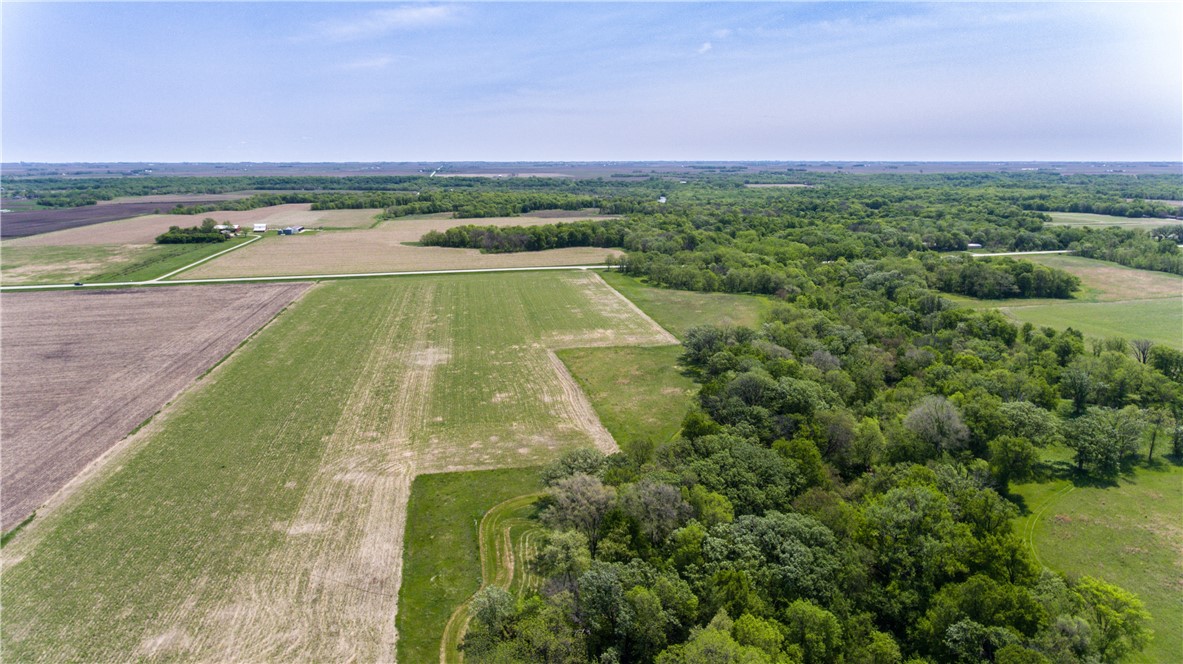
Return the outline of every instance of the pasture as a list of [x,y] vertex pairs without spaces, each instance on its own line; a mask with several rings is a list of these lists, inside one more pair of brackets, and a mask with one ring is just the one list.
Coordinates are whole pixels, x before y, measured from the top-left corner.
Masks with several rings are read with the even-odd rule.
[[1123,302],[1083,303],[1069,303],[1028,306],[1007,306],[999,309],[1019,322],[1029,322],[1035,325],[1062,329],[1070,327],[1091,338],[1123,337],[1127,339],[1145,339],[1183,350],[1183,298],[1135,300]]
[[605,281],[648,314],[663,327],[681,339],[690,327],[703,324],[724,325],[735,325],[756,328],[761,323],[761,318],[771,307],[772,301],[761,296],[723,293],[705,293],[652,287],[639,279],[615,272],[607,271],[601,274]]
[[542,486],[536,469],[499,470],[421,475],[414,480],[408,509],[403,581],[400,594],[398,618],[398,660],[402,662],[426,662],[439,660],[440,642],[453,611],[482,586],[482,564],[478,525],[489,510],[504,501],[541,490]]
[[584,396],[551,349],[586,345],[669,344],[673,339],[592,273],[510,273],[343,281],[318,285],[140,432],[68,501],[42,515],[5,547],[2,631],[4,652],[17,660],[52,653],[64,659],[307,660],[392,659],[407,502],[416,473],[537,465],[574,446],[616,447]]
[[1137,594],[1151,613],[1154,637],[1147,649],[1132,661],[1145,662],[1172,662],[1183,649],[1183,530],[1179,519],[1183,496],[1183,467],[1162,462],[1154,468],[1140,467],[1118,479],[1119,486],[1078,486],[1067,480],[1019,485],[1013,489],[1024,498],[1029,513],[1017,521],[1015,529],[1025,537],[1041,565],[1072,576],[1089,575],[1117,584]]
[[4,313],[0,326],[5,348],[0,363],[5,388],[0,395],[0,436],[4,440],[0,529],[5,531],[21,521],[74,477],[233,349],[308,287],[303,283],[267,285],[242,285],[101,291],[3,294],[0,300]]
[[1018,321],[1061,329],[1071,327],[1090,337],[1100,338],[1120,336],[1128,339],[1143,338],[1177,348],[1183,348],[1183,277],[1167,273],[1136,269],[1109,262],[1069,255],[1026,255],[1025,260],[1064,270],[1080,278],[1082,289],[1072,300],[1037,299],[983,300],[953,296],[949,299],[975,307],[995,307]]
[[596,217],[592,214],[576,217],[560,214],[550,215],[472,219],[454,219],[439,215],[389,220],[372,229],[268,238],[240,252],[234,252],[185,273],[185,278],[207,278],[317,274],[338,274],[453,269],[602,264],[607,256],[621,253],[611,249],[581,247],[507,254],[482,254],[478,250],[414,246],[426,232],[467,224],[509,226],[540,225]]
[[1051,225],[1056,225],[1090,227],[1111,227],[1153,229],[1171,224],[1175,222],[1169,219],[1153,218],[1136,218],[1101,214],[1060,212],[1049,212],[1048,215],[1052,217]]

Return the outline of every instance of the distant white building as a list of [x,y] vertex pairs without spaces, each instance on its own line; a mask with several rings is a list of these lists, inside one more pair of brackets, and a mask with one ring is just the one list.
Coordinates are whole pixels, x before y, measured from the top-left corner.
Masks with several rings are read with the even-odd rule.
[[667,202],[667,198],[665,196],[661,196],[660,198],[659,196],[658,202],[663,204]]
[[253,232],[267,232],[267,223],[255,223],[253,226]]

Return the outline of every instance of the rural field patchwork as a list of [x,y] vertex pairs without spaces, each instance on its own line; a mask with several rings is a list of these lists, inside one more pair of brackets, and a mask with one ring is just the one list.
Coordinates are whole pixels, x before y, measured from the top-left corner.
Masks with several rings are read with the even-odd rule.
[[0,364],[5,386],[0,396],[0,437],[4,441],[0,529],[9,530],[65,485],[74,476],[152,414],[304,291],[307,283],[74,292],[0,294],[0,332],[4,340]]
[[565,213],[558,214],[472,219],[454,219],[441,215],[389,220],[372,229],[305,234],[296,236],[270,237],[243,250],[230,253],[186,272],[176,278],[211,278],[316,274],[331,274],[451,269],[578,265],[601,264],[608,255],[620,255],[619,251],[612,249],[580,247],[534,252],[499,254],[483,254],[474,249],[410,246],[428,232],[463,225],[531,226],[601,217],[594,214],[575,216]]
[[537,465],[572,447],[593,445],[610,452],[616,445],[552,349],[587,345],[670,344],[675,340],[592,273],[513,273],[346,281],[320,284],[146,427],[64,504],[36,520],[5,547],[2,632],[4,652],[17,660],[51,652],[64,659],[307,660],[390,660],[393,655],[406,509],[412,478],[420,472]]

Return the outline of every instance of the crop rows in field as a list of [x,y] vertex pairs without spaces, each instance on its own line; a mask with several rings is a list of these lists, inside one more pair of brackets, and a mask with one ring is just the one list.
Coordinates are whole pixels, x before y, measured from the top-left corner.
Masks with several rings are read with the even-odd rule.
[[406,509],[411,480],[419,471],[535,465],[572,446],[614,446],[588,404],[551,352],[551,345],[669,343],[672,338],[612,291],[593,273],[550,273],[350,281],[319,285],[147,429],[106,474],[97,477],[57,512],[37,521],[6,548],[3,627],[4,651],[19,659],[46,654],[81,660],[152,658],[215,660],[390,660],[393,655]]

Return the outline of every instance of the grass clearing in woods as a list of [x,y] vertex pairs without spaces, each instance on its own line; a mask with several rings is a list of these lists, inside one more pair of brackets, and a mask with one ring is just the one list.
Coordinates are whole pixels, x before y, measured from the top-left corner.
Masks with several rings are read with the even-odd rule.
[[636,278],[612,271],[603,271],[602,276],[606,282],[633,302],[657,322],[681,340],[690,327],[707,324],[722,325],[734,325],[757,328],[763,315],[771,309],[772,301],[762,296],[724,293],[706,293],[653,287]]
[[1115,486],[1076,486],[1068,480],[1017,485],[1011,488],[1024,499],[1028,513],[1016,521],[1015,530],[1026,539],[1042,565],[1070,576],[1088,575],[1116,584],[1137,594],[1151,614],[1154,637],[1147,649],[1130,660],[1136,662],[1173,662],[1183,650],[1183,514],[1183,467],[1157,458],[1155,467],[1140,466],[1120,477]]

